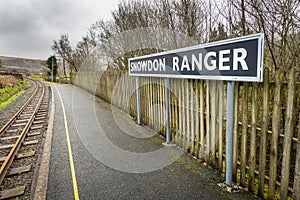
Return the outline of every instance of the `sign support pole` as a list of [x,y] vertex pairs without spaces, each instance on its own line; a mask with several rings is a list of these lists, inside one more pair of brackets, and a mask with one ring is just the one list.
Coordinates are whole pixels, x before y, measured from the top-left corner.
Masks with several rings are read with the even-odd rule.
[[137,112],[137,124],[140,125],[141,125],[141,117],[140,98],[139,83],[139,78],[137,75],[136,80],[136,96]]
[[234,115],[234,81],[228,81],[227,84],[227,115],[226,134],[226,185],[230,187],[232,187],[232,172],[233,154],[233,127],[234,121],[233,123]]
[[165,109],[166,125],[166,144],[170,144],[171,140],[170,129],[170,115],[169,111],[170,113],[169,104],[169,79],[167,78],[164,79],[165,85]]

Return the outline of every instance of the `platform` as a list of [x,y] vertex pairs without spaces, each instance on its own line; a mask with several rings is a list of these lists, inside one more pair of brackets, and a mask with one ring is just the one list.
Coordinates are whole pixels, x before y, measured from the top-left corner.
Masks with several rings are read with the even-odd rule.
[[165,140],[146,127],[137,126],[132,118],[89,93],[71,85],[51,85],[54,94],[55,110],[52,138],[50,169],[47,191],[47,199],[155,199],[256,199],[251,195],[244,191],[230,194],[216,185],[225,180],[217,171],[208,168],[186,154],[176,147],[161,145]]

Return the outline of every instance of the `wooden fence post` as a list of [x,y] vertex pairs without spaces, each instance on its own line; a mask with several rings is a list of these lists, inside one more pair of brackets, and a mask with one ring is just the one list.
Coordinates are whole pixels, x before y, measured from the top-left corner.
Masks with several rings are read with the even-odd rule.
[[[159,128],[162,129],[163,127],[164,122],[162,117],[163,117],[164,110],[163,107],[163,102],[164,94],[163,96],[162,78],[158,78],[159,82],[158,87],[158,96],[159,108],[158,113],[157,113],[159,117],[158,116],[159,122]],[[162,132],[162,130],[160,130],[160,134],[163,135]]]
[[165,109],[165,100],[166,102],[165,95],[165,91],[164,87],[165,83],[164,82],[164,78],[159,79],[161,80],[161,96],[162,94],[161,98],[162,96],[161,107],[161,123],[164,128],[164,132],[163,132],[165,139],[166,137],[166,128],[165,123],[166,125],[165,121],[166,123],[165,111],[166,107]]
[[276,191],[276,179],[277,175],[278,157],[278,140],[280,128],[280,123],[281,117],[280,119],[281,101],[281,88],[282,82],[281,71],[277,71],[275,78],[275,87],[274,96],[273,107],[272,128],[272,136],[271,143],[270,156],[269,179],[268,198],[270,199],[274,199]]
[[293,186],[293,199],[300,199],[300,114],[299,112],[299,117],[298,132],[298,136],[297,149],[295,165],[294,181]]
[[195,107],[195,103],[194,98],[195,100],[194,89],[194,80],[191,80],[190,83],[190,91],[191,89],[190,95],[191,101],[190,105],[191,103],[191,109],[190,107],[191,113],[191,121],[190,119],[191,126],[190,131],[191,129],[191,135],[190,133],[191,137],[190,139],[191,145],[190,145],[191,147],[191,152],[190,150],[191,155],[195,156],[195,113],[194,109]]
[[224,88],[223,81],[218,81],[217,92],[218,90],[218,105],[219,109],[218,118],[218,140],[219,144],[218,153],[218,167],[220,172],[222,173],[223,171],[223,112],[224,92]]
[[204,131],[204,84],[203,80],[201,80],[199,86],[199,91],[200,105],[199,113],[200,111],[200,139],[201,143],[200,150],[200,158],[203,159],[205,154],[204,155],[205,150]]
[[211,83],[210,94],[211,112],[210,131],[210,135],[211,153],[211,163],[213,168],[216,168],[216,127],[217,125],[216,120],[217,118],[216,113],[217,115],[216,108],[216,95],[217,97],[216,88],[216,81],[212,81]]
[[236,181],[237,183],[237,163],[238,145],[238,113],[239,97],[239,93],[238,95],[239,89],[239,82],[235,82],[234,94],[234,120],[233,143],[233,163],[232,175],[233,181]]
[[191,133],[191,129],[190,116],[191,111],[190,108],[190,93],[189,80],[186,80],[186,85],[185,83],[186,91],[186,113],[187,117],[186,118],[186,122],[187,126],[186,126],[185,143],[185,150],[184,148],[185,152],[187,149],[189,153],[190,152],[191,144],[191,140],[190,142],[191,136],[190,138]]
[[183,83],[181,78],[179,81],[179,133],[180,133],[178,137],[178,144],[181,148],[182,146],[182,142],[183,126],[183,115],[182,117],[183,113],[182,114],[183,110],[183,100],[182,85]]
[[290,168],[290,164],[291,146],[293,134],[293,121],[294,115],[293,117],[294,103],[295,89],[294,72],[294,68],[290,71],[289,75],[288,86],[288,94],[287,103],[286,116],[285,127],[284,136],[283,151],[282,168],[281,175],[281,179],[280,198],[283,199],[287,199],[289,182]]
[[240,177],[240,184],[243,186],[245,186],[246,178],[246,170],[247,152],[247,139],[248,129],[247,125],[248,123],[247,119],[248,113],[248,83],[244,81],[243,85],[242,104],[242,128],[241,147],[241,152]]
[[210,155],[210,136],[211,132],[210,129],[210,98],[210,91],[209,93],[210,87],[210,83],[208,79],[206,82],[206,118],[205,116],[206,122],[206,161],[209,165],[211,164]]
[[199,80],[196,80],[195,83],[195,88],[196,92],[195,90],[196,96],[196,106],[195,110],[196,110],[195,116],[196,126],[195,133],[196,131],[196,150],[195,154],[198,159],[199,157],[199,152],[200,142],[200,138],[199,121]]
[[252,101],[251,122],[251,126],[250,145],[250,151],[249,162],[250,160],[249,167],[249,176],[248,187],[249,191],[253,192],[254,190],[254,182],[255,176],[256,156],[256,144],[257,124],[258,118],[257,120],[258,114],[258,103],[257,105],[258,97],[258,84],[256,83],[252,83]]
[[182,146],[181,147],[185,150],[186,150],[185,147],[185,142],[186,126],[186,99],[185,82],[187,80],[182,80],[182,94],[181,92],[182,96],[181,95],[182,99],[182,127],[181,144]]
[[268,113],[269,107],[269,71],[267,67],[264,71],[263,93],[263,106],[262,125],[260,143],[259,162],[259,175],[258,180],[259,178],[258,187],[258,196],[263,197],[264,195],[265,175],[266,160],[267,138],[267,133],[269,120],[269,111]]

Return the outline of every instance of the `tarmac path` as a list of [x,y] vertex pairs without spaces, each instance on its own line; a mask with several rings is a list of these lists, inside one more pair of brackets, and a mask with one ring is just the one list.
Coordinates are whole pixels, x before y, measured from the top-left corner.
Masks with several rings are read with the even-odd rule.
[[166,147],[162,145],[165,140],[146,127],[137,126],[131,118],[122,112],[81,89],[70,85],[52,85],[55,103],[55,112],[49,176],[47,195],[47,199],[148,199],[257,199],[244,191],[229,194],[216,184],[225,180],[217,171],[207,168],[186,154],[176,147]]

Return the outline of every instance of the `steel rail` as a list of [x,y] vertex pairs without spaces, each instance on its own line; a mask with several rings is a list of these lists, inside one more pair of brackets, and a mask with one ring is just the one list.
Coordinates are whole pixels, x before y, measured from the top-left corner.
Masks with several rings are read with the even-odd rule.
[[[29,120],[26,124],[19,137],[12,149],[9,153],[2,165],[0,169],[0,185],[1,185],[7,173],[7,172],[11,165],[24,140],[27,133],[30,127],[41,104],[44,96],[45,90],[44,86],[42,86],[42,93],[38,102]],[[38,89],[38,86],[37,87]]]
[[[29,98],[22,106],[14,115],[0,130],[0,135],[2,135],[2,134],[14,121],[19,115],[26,107],[30,102],[37,92],[38,91],[38,87],[37,85],[33,93]],[[38,83],[35,80],[36,84]]]

